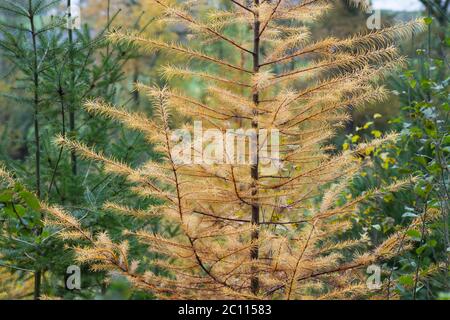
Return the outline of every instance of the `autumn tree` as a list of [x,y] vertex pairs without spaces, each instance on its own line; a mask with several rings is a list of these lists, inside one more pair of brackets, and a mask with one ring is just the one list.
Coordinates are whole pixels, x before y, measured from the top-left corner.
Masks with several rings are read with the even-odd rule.
[[[59,234],[63,239],[80,241],[75,248],[79,262],[91,264],[93,270],[105,270],[125,276],[139,289],[148,290],[160,298],[234,298],[249,299],[366,298],[372,295],[366,285],[365,267],[400,254],[409,248],[403,228],[375,247],[365,235],[350,239],[346,234],[354,225],[354,213],[362,201],[402,189],[409,181],[399,181],[365,192],[356,198],[343,199],[341,195],[353,178],[367,164],[364,157],[385,142],[396,138],[392,135],[357,145],[354,149],[335,154],[328,142],[337,128],[350,119],[347,110],[385,99],[389,93],[379,82],[388,74],[403,66],[404,62],[395,45],[423,28],[422,21],[414,21],[343,39],[331,37],[319,40],[313,39],[308,27],[332,8],[332,1],[318,0],[297,1],[279,0],[230,1],[226,7],[213,8],[200,17],[195,9],[204,1],[187,1],[180,5],[174,5],[162,0],[153,0],[154,4],[164,8],[163,22],[185,27],[189,34],[184,44],[172,43],[121,30],[110,33],[109,38],[113,43],[131,44],[147,52],[161,51],[183,57],[184,65],[166,64],[161,75],[167,79],[202,80],[202,94],[198,97],[190,96],[180,89],[136,83],[136,89],[152,101],[155,115],[151,118],[113,106],[99,99],[88,101],[84,107],[92,114],[116,120],[142,133],[162,156],[162,161],[151,160],[136,168],[107,156],[75,140],[60,136],[56,142],[86,159],[103,163],[105,172],[125,177],[133,185],[132,190],[142,197],[159,199],[159,205],[143,208],[112,202],[105,203],[104,208],[130,218],[145,219],[160,215],[164,224],[175,226],[180,231],[173,235],[157,233],[148,228],[124,231],[122,241],[113,241],[106,232],[92,233],[61,207],[45,206],[47,226],[63,228]],[[200,120],[203,129],[214,129],[225,136],[234,128],[234,138],[248,142],[244,159],[222,145],[223,161],[210,148],[219,140],[203,137],[188,144],[172,119],[172,114],[183,114],[186,120],[181,132],[196,132]],[[155,269],[142,271],[139,260],[129,254],[131,237],[147,244],[150,251],[158,256],[153,262]],[[217,41],[227,46],[236,53],[220,59],[210,48]],[[180,160],[180,145],[186,146],[193,161]],[[247,32],[238,36],[229,31],[238,25],[245,25]],[[421,224],[419,219],[409,226],[408,230],[420,228]],[[279,149],[276,153],[277,132],[279,135]],[[437,213],[432,213],[426,218],[433,219]],[[195,39],[199,47],[187,40]]]

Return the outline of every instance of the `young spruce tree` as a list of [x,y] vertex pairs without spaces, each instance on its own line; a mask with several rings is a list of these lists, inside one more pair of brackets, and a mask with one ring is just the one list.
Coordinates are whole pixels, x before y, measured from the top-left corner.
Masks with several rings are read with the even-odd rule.
[[[67,157],[61,148],[53,145],[52,140],[56,134],[89,141],[93,139],[100,144],[122,150],[129,146],[116,139],[110,121],[91,121],[91,116],[82,110],[81,105],[86,98],[99,96],[108,101],[119,101],[119,91],[123,75],[122,68],[132,59],[136,59],[135,51],[123,46],[116,46],[109,51],[109,42],[105,41],[105,34],[120,12],[111,13],[104,25],[92,30],[87,24],[82,24],[79,29],[75,28],[77,17],[73,9],[74,1],[32,0],[12,1],[2,0],[0,4],[0,58],[2,75],[12,88],[0,88],[0,95],[6,98],[0,109],[1,126],[5,138],[0,147],[0,162],[4,162],[9,171],[14,172],[15,182],[11,185],[3,183],[2,178],[7,169],[0,168],[0,273],[2,279],[9,275],[12,281],[18,280],[28,284],[30,274],[34,279],[34,289],[19,296],[24,298],[31,294],[37,299],[44,295],[72,295],[64,287],[61,278],[68,266],[72,264],[72,252],[64,249],[64,243],[46,231],[41,221],[45,214],[39,211],[39,201],[76,206],[76,214],[86,215],[90,207],[95,206],[91,190],[105,188],[103,182],[112,189],[117,186],[106,177],[99,175],[78,175],[77,171],[85,170],[83,166],[78,166],[75,152]],[[93,277],[84,277],[84,286],[97,289],[98,285]],[[108,222],[102,221],[98,214],[91,224],[106,230]],[[18,156],[12,157],[10,146],[22,150]],[[132,159],[134,153],[127,149],[128,159]],[[16,133],[20,138],[12,139]],[[101,197],[99,191],[96,196]]]
[[[334,133],[334,129],[349,119],[346,110],[384,99],[388,94],[385,88],[377,84],[383,77],[405,63],[395,47],[396,42],[422,29],[423,23],[415,21],[345,39],[327,38],[319,41],[313,40],[307,26],[331,8],[332,1],[318,0],[295,1],[283,0],[230,1],[226,9],[213,9],[205,16],[196,16],[196,5],[202,5],[204,1],[189,1],[182,5],[174,5],[162,0],[155,0],[165,11],[164,22],[184,25],[204,48],[198,48],[152,39],[121,31],[112,32],[108,37],[115,43],[131,43],[145,51],[159,50],[180,55],[192,63],[188,66],[166,66],[163,71],[165,78],[200,79],[204,81],[202,97],[191,97],[174,89],[136,84],[136,89],[153,100],[156,117],[151,119],[110,105],[100,100],[86,102],[86,109],[91,113],[113,119],[143,133],[164,157],[162,162],[149,161],[136,169],[107,157],[76,141],[61,136],[56,141],[86,159],[103,162],[105,171],[126,177],[134,185],[133,190],[140,196],[161,199],[161,205],[143,209],[127,207],[120,203],[106,203],[104,207],[127,216],[147,219],[156,215],[162,216],[164,223],[176,226],[181,230],[175,237],[155,233],[148,229],[124,231],[124,237],[136,237],[162,258],[154,261],[155,270],[140,270],[138,261],[128,259],[129,241],[113,242],[106,233],[92,234],[61,208],[47,207],[47,225],[63,227],[60,236],[85,242],[76,247],[78,261],[92,265],[93,270],[107,270],[125,276],[138,288],[150,291],[160,298],[227,299],[231,298],[254,299],[360,298],[369,296],[365,274],[366,266],[391,258],[410,247],[401,240],[406,230],[399,231],[377,247],[372,247],[366,237],[350,239],[344,235],[353,226],[352,216],[361,201],[403,188],[406,181],[368,191],[356,198],[343,202],[340,194],[364,164],[364,154],[396,136],[389,135],[338,154],[332,154],[327,143]],[[217,129],[225,135],[228,129],[243,128],[250,143],[246,156],[254,156],[255,162],[243,164],[225,147],[225,164],[209,149],[211,141],[196,139],[191,150],[195,159],[204,159],[191,164],[180,162],[180,139],[171,116],[174,111],[189,117],[183,130],[196,131],[192,121],[202,121],[203,129]],[[267,155],[269,139],[262,129],[280,133],[279,166],[267,166],[276,162]],[[220,41],[236,53],[220,60],[207,46]],[[242,37],[234,37],[230,30],[246,24],[248,32]],[[408,228],[420,228],[419,219]],[[275,147],[272,134],[272,153]]]

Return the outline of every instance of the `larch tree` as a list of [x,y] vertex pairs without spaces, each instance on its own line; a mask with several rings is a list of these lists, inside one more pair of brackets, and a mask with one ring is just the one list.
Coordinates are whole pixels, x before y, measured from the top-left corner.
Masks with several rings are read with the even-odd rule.
[[[59,235],[65,239],[82,241],[75,248],[79,262],[91,264],[93,270],[105,270],[125,276],[139,289],[151,291],[159,298],[228,299],[305,299],[366,298],[377,294],[369,292],[366,283],[366,267],[389,259],[410,248],[405,231],[420,228],[420,219],[377,246],[372,245],[366,235],[355,238],[346,237],[346,232],[352,229],[359,204],[367,199],[399,190],[409,182],[404,181],[370,190],[355,198],[343,201],[342,192],[364,166],[363,156],[396,136],[390,135],[342,152],[334,152],[329,142],[336,129],[349,119],[348,109],[384,99],[388,94],[387,89],[377,83],[405,63],[394,44],[423,29],[422,21],[413,21],[345,39],[329,38],[315,41],[307,27],[332,7],[332,1],[316,0],[297,1],[281,0],[230,1],[225,8],[212,8],[206,15],[196,16],[196,7],[205,1],[186,1],[180,6],[160,0],[153,1],[165,10],[161,22],[185,26],[199,47],[167,42],[120,30],[112,32],[109,37],[112,42],[131,44],[148,52],[161,51],[181,56],[189,62],[182,66],[166,65],[162,71],[164,78],[203,79],[202,96],[193,97],[176,88],[160,87],[136,83],[136,89],[152,101],[155,115],[151,118],[112,106],[100,100],[88,101],[84,107],[93,114],[116,120],[130,128],[141,132],[163,157],[163,161],[149,161],[135,169],[79,142],[63,137],[56,142],[86,159],[102,162],[107,172],[126,177],[136,194],[161,200],[160,205],[147,208],[135,208],[119,203],[105,203],[105,209],[132,218],[147,219],[157,215],[163,217],[163,223],[180,228],[176,235],[157,234],[149,230],[125,230],[123,241],[114,241],[105,233],[93,234],[61,207],[45,206],[47,225],[62,228]],[[129,259],[129,237],[148,244],[150,251],[157,254],[154,270],[140,270],[138,260]],[[198,133],[200,122],[203,129],[235,138],[221,143],[215,134],[190,141],[185,133]],[[220,60],[209,48],[214,42],[221,42],[236,53]],[[180,131],[171,117],[173,113],[185,115],[186,122]],[[247,25],[247,34],[236,37],[230,29]],[[236,143],[248,142],[243,155],[233,151]]]

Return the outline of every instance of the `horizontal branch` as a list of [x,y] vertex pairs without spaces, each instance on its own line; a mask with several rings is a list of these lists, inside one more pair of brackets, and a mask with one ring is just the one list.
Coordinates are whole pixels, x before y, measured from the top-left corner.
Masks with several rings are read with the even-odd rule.
[[233,40],[220,33],[209,27],[201,24],[197,22],[191,17],[187,16],[176,10],[175,10],[167,5],[158,0],[153,0],[165,8],[169,10],[176,16],[200,28],[205,30],[210,33],[214,35],[228,43],[237,48],[252,55],[255,54],[251,51],[243,47],[237,43]]
[[253,71],[248,70],[244,68],[237,66],[214,57],[209,56],[201,52],[186,48],[179,45],[166,43],[161,41],[150,39],[145,38],[141,36],[133,34],[128,34],[116,31],[108,35],[108,37],[111,41],[121,43],[119,42],[139,43],[150,51],[157,49],[164,49],[176,52],[194,58],[207,61],[242,72],[253,74]]
[[230,1],[235,4],[241,8],[253,14],[255,14],[255,11],[254,11],[247,7],[237,1],[233,0]]

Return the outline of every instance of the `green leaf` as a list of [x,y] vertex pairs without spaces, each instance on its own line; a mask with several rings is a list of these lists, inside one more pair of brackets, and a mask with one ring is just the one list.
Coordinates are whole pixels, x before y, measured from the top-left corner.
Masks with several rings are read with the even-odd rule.
[[428,246],[426,243],[425,245],[421,246],[420,247],[416,249],[416,253],[417,255],[421,255],[425,250]]
[[421,233],[419,231],[415,230],[408,230],[406,234],[410,237],[414,239],[420,239],[421,237]]
[[408,275],[402,275],[399,279],[399,283],[403,285],[404,286],[410,286],[414,285],[414,280],[412,276]]
[[11,190],[7,190],[1,193],[0,194],[0,202],[11,202],[11,201],[13,197],[13,192]]
[[344,143],[342,146],[342,147],[344,151],[348,150],[350,146],[349,143]]
[[19,196],[24,200],[28,207],[29,207],[34,210],[38,210],[40,209],[40,205],[39,201],[36,196],[32,193],[28,191],[23,191],[19,193]]
[[447,47],[450,47],[450,37],[446,38],[444,42]]
[[382,117],[382,114],[378,113],[375,113],[373,116],[374,119],[377,119]]
[[11,204],[10,202],[4,209],[4,211],[8,216],[12,218],[16,217],[15,213]]
[[428,241],[427,244],[429,247],[436,247],[437,243],[437,241],[433,239],[432,239]]
[[424,166],[427,166],[427,158],[426,160],[425,156],[416,156],[412,158],[414,159],[413,160],[420,164]]
[[15,212],[16,213],[21,217],[24,217],[26,214],[26,210],[27,212],[26,208],[21,205],[16,205],[14,206]]
[[431,81],[427,79],[422,79],[420,83],[422,88],[425,90],[429,90],[431,87],[432,82]]
[[428,17],[424,18],[424,21],[426,25],[431,25],[433,21],[433,18],[431,17]]
[[372,133],[371,134],[376,138],[380,138],[382,134],[382,132],[378,130],[374,130],[370,132]]
[[364,127],[362,128],[367,129],[375,123],[371,121],[369,122],[367,122],[364,126]]

